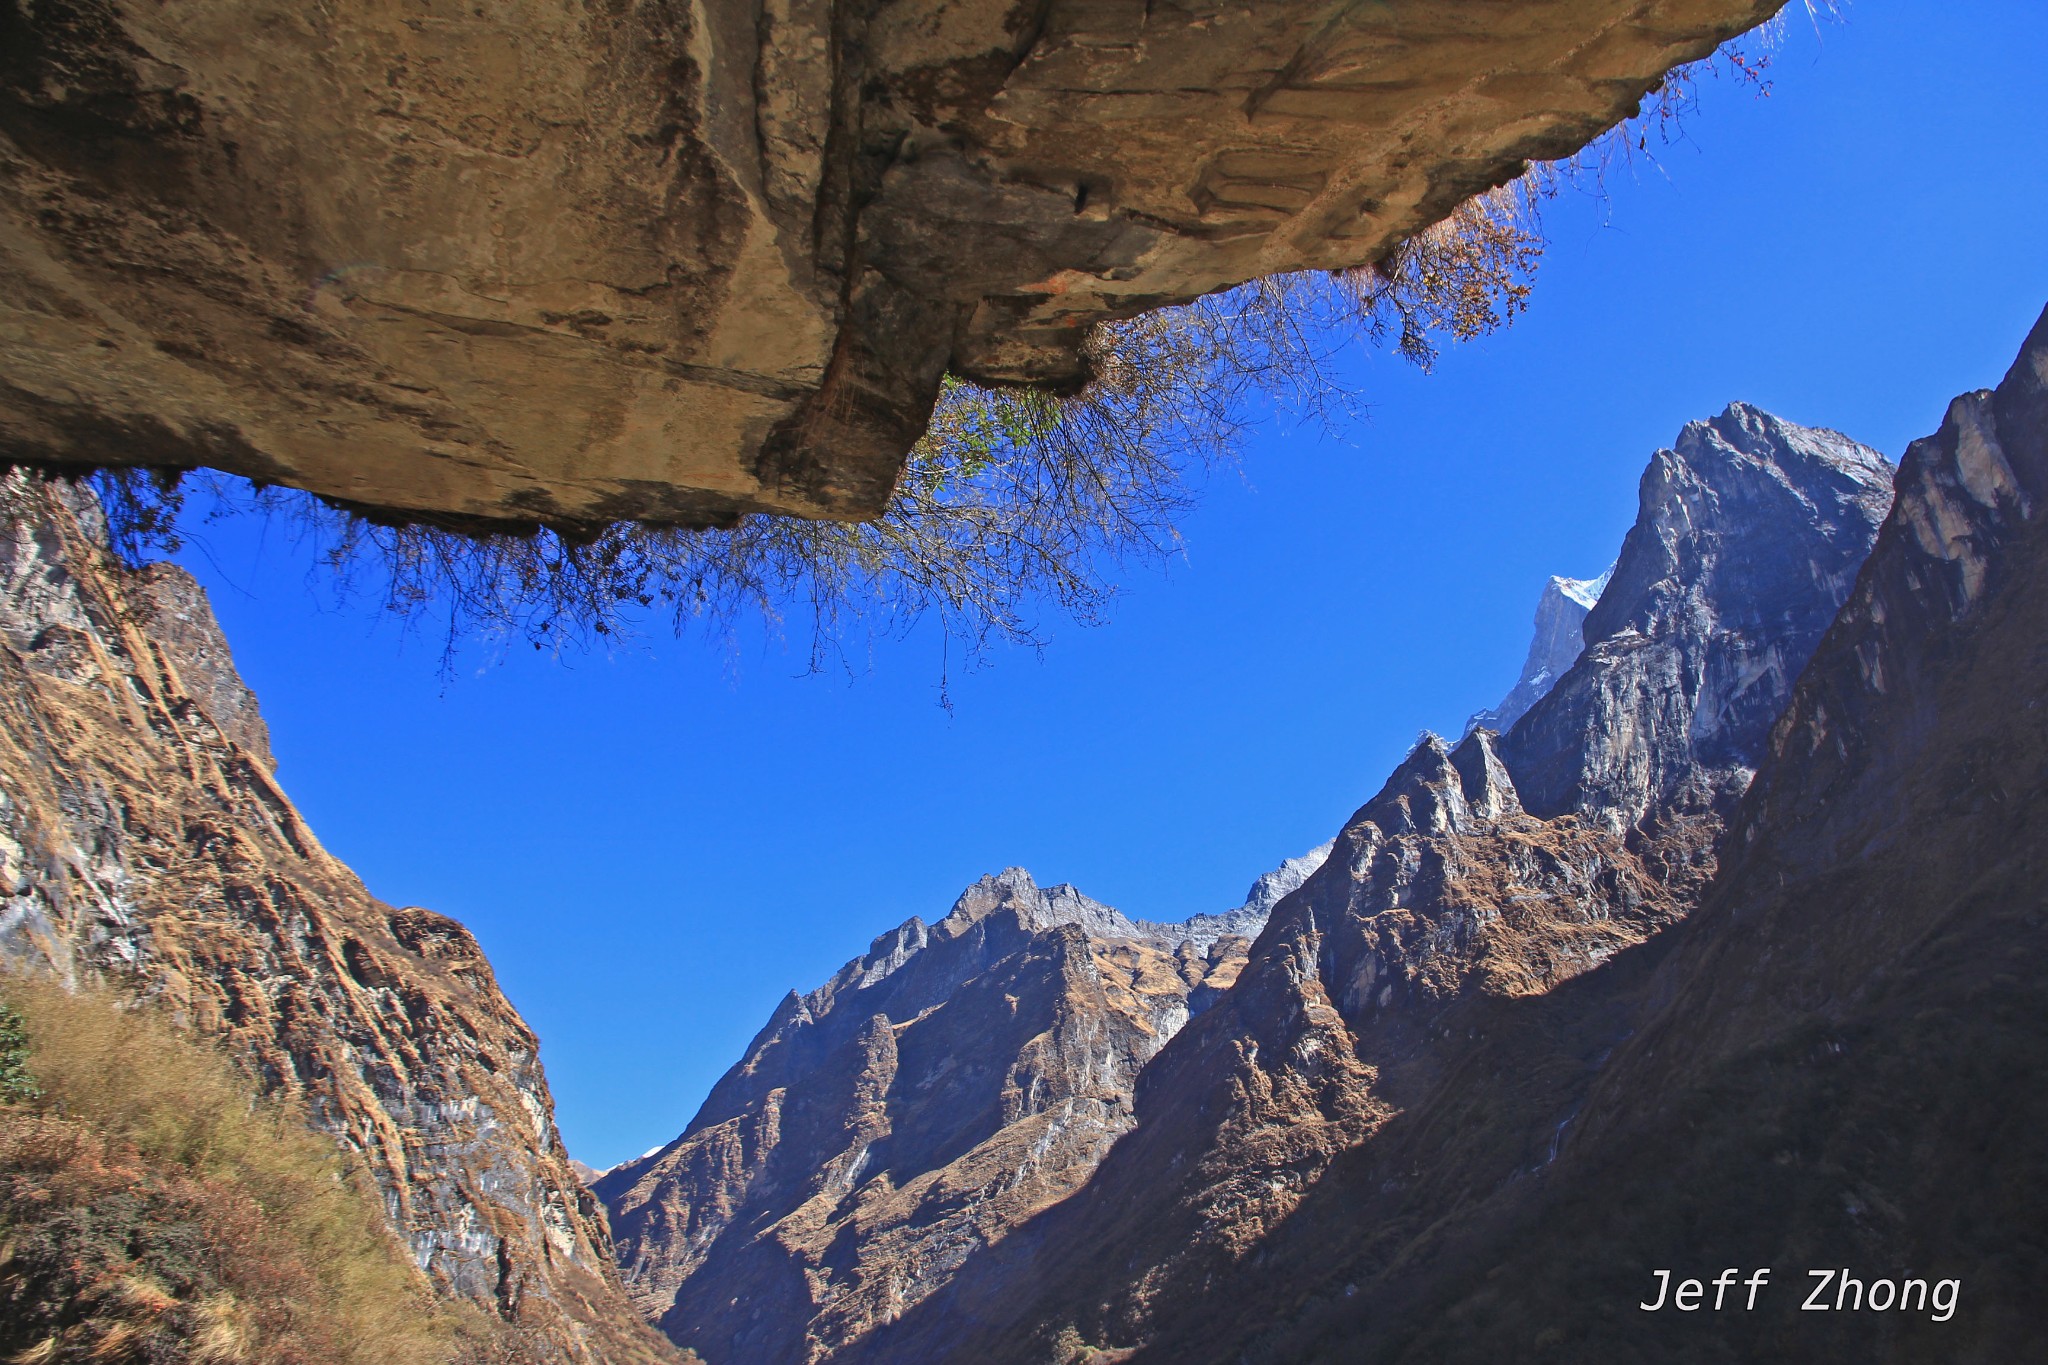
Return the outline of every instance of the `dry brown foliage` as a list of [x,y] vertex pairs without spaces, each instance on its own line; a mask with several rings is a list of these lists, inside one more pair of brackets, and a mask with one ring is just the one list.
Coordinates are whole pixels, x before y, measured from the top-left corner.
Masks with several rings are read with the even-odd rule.
[[180,1035],[164,1020],[94,990],[72,995],[51,984],[8,979],[0,993],[25,1022],[39,1101],[0,1105],[0,1357],[16,1365],[108,1365],[440,1365],[484,1356],[496,1332],[480,1315],[438,1304],[390,1232],[376,1194],[336,1148],[284,1105],[256,1099],[253,1086],[221,1055]]

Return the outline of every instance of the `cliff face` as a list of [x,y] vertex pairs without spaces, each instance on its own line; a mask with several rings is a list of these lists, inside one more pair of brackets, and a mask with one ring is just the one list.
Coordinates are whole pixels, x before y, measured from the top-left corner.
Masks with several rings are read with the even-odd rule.
[[3,0],[0,20],[0,460],[214,466],[412,519],[583,528],[623,517],[705,523],[753,509],[847,517],[878,512],[948,368],[978,380],[1078,383],[1087,327],[1274,272],[1360,265],[1538,158],[1570,153],[1627,114],[1666,71],[1769,17],[1778,0],[1535,0],[1476,13],[1432,3],[1103,6],[1079,0],[760,0],[308,6],[283,0]]
[[302,1102],[320,1128],[364,1155],[396,1228],[440,1292],[482,1302],[519,1329],[538,1359],[585,1362],[671,1359],[668,1348],[638,1326],[618,1289],[601,1208],[576,1182],[558,1136],[534,1037],[500,992],[476,942],[458,923],[423,909],[385,907],[320,847],[274,779],[264,726],[197,584],[174,566],[125,571],[98,542],[98,507],[82,494],[14,476],[0,487],[0,953],[11,967],[64,979],[101,978],[172,1007],[197,1035],[223,1041],[267,1087]]
[[1573,811],[1618,832],[1649,818],[1724,809],[1747,786],[1767,733],[1789,697],[1792,682],[1847,593],[1891,498],[1891,469],[1880,456],[1833,432],[1794,426],[1739,402],[1711,421],[1689,423],[1671,450],[1657,452],[1642,478],[1639,517],[1626,536],[1610,582],[1583,623],[1585,655],[1503,738],[1502,751],[1528,809],[1545,817]]
[[[1837,1362],[2022,1359],[2040,1351],[2048,1158],[2038,1140],[2048,1109],[2033,1078],[2048,1061],[2041,853],[2048,831],[2048,524],[2048,312],[1999,387],[1956,398],[1937,433],[1910,446],[1898,473],[1896,504],[1849,600],[1800,679],[1731,828],[1719,877],[1618,1019],[1612,1058],[1583,1086],[1584,1108],[1547,1179],[1502,1194],[1418,1255],[1420,1267],[1348,1314],[1328,1313],[1277,1350],[1290,1359],[1352,1341],[1356,1359],[1475,1362],[1513,1353],[1537,1313],[1572,1347],[1522,1358],[1585,1361],[1762,1359]],[[1692,1332],[1630,1305],[1653,1297],[1652,1268],[1712,1275],[1724,1264],[1774,1267],[1773,1288],[1756,1312],[1701,1317]],[[1839,1285],[1826,1286],[1826,1313],[1801,1310],[1818,1269],[1837,1269],[1860,1281],[1958,1278],[1954,1312],[1837,1310]],[[1409,1305],[1398,1328],[1383,1316],[1395,1299]]]
[[[1248,1340],[1291,1320],[1337,1265],[1396,1256],[1407,1239],[1501,1180],[1551,1159],[1572,1114],[1571,1084],[1582,1077],[1610,1015],[1569,1005],[1601,964],[1629,958],[1694,908],[1723,821],[1767,744],[1770,689],[1786,690],[1844,596],[1885,510],[1889,467],[1869,449],[1737,406],[1657,454],[1642,484],[1642,506],[1572,668],[1505,738],[1477,729],[1454,748],[1428,738],[1343,829],[1325,866],[1276,907],[1231,992],[1179,1034],[1139,1076],[1135,1124],[1082,1191],[968,1265],[944,1292],[848,1353],[858,1361],[1079,1359],[1085,1346],[1166,1361],[1237,1361]],[[1562,1015],[1553,1054],[1524,1056],[1530,1030],[1498,1026],[1500,1011]]]
[[1244,908],[1175,925],[1134,921],[1064,885],[1042,890],[1019,868],[975,884],[937,924],[910,919],[808,996],[791,994],[676,1143],[605,1174],[594,1187],[609,1206],[630,1293],[676,1339],[713,1361],[765,1365],[817,1360],[922,1302],[979,1251],[1080,1186],[1132,1121],[1131,1090],[1139,1071],[1179,1029],[1233,982],[1273,900],[1302,883],[1327,850],[1318,850],[1259,879]]

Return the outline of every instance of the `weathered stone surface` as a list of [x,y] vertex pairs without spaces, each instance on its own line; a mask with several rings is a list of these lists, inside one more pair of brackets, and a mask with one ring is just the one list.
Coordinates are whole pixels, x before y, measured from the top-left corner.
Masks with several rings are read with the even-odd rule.
[[381,1189],[394,1226],[440,1291],[482,1302],[520,1330],[528,1358],[592,1365],[673,1360],[671,1349],[638,1323],[618,1284],[601,1207],[578,1183],[558,1136],[535,1038],[499,990],[478,944],[458,923],[423,909],[385,907],[321,847],[274,780],[264,725],[196,582],[172,565],[125,571],[97,540],[98,509],[87,495],[12,475],[0,487],[0,963],[68,980],[98,976],[171,1007],[200,1036],[222,1040],[268,1087],[302,1102],[318,1126],[361,1153]]
[[[966,1265],[945,1290],[845,1354],[858,1362],[1079,1360],[1083,1345],[1159,1362],[1238,1361],[1251,1341],[1284,1332],[1304,1304],[1304,1286],[1374,1258],[1398,1258],[1406,1240],[1497,1182],[1550,1160],[1571,1116],[1566,1078],[1584,1079],[1587,1059],[1575,1052],[1524,1067],[1516,1050],[1537,1034],[1500,1016],[1557,1009],[1578,984],[1685,918],[1713,867],[1715,839],[1765,745],[1773,711],[1737,700],[1800,668],[1842,598],[1886,508],[1883,459],[1839,437],[1792,426],[1738,405],[1652,458],[1639,512],[1575,665],[1505,738],[1480,728],[1453,748],[1429,736],[1345,826],[1324,866],[1277,906],[1231,990],[1174,1038],[1138,1077],[1134,1124],[1082,1190]],[[1581,1048],[1610,1020],[1599,1009],[1576,1013],[1558,1035]],[[1252,1359],[1317,1358],[1285,1350]]]
[[630,1293],[674,1339],[714,1362],[767,1365],[817,1360],[904,1313],[940,1287],[970,1258],[1079,1186],[1131,1122],[1131,1088],[1141,1068],[1188,1020],[1233,983],[1278,888],[1297,886],[1328,851],[1321,848],[1262,877],[1240,909],[1175,925],[1134,921],[1064,885],[1042,889],[1020,868],[977,882],[936,925],[912,918],[811,994],[791,994],[678,1140],[656,1153],[608,1172],[593,1186],[609,1206]]
[[311,6],[276,0],[7,0],[0,4],[0,458],[49,462],[210,465],[415,520],[584,528],[623,517],[704,523],[754,509],[857,518],[880,509],[947,367],[982,381],[1075,384],[1085,376],[1077,345],[1093,322],[1191,298],[1277,270],[1360,265],[1538,157],[1568,153],[1625,115],[1665,71],[1768,17],[1778,0],[1531,0],[1479,3],[1101,5],[1088,0],[744,0]]
[[1892,470],[1880,454],[1831,431],[1800,427],[1738,402],[1710,421],[1689,423],[1671,449],[1657,452],[1641,481],[1639,511],[1605,590],[1583,624],[1585,654],[1504,738],[1501,750],[1529,810],[1547,816],[1573,811],[1620,832],[1659,812],[1723,811],[1748,783],[1768,729],[1785,705],[1793,681],[1847,593],[1890,503]]

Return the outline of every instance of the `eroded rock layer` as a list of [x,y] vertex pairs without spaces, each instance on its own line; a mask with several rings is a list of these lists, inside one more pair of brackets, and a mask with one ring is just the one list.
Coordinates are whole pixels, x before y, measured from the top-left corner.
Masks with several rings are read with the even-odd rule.
[[937,924],[910,919],[813,993],[789,996],[677,1142],[608,1173],[593,1186],[609,1205],[630,1292],[675,1340],[718,1362],[772,1365],[821,1359],[926,1299],[977,1253],[1080,1186],[1132,1120],[1131,1088],[1141,1069],[1186,1022],[1231,986],[1273,902],[1298,886],[1328,851],[1321,848],[1260,878],[1243,908],[1174,925],[1134,921],[1064,885],[1041,890],[1020,868],[977,882]]
[[[1685,918],[1713,869],[1716,838],[1765,750],[1771,721],[1848,589],[1887,508],[1890,470],[1880,455],[1832,433],[1799,428],[1738,404],[1654,456],[1614,576],[1587,619],[1581,657],[1505,738],[1480,728],[1454,747],[1429,737],[1346,825],[1324,867],[1276,907],[1232,989],[1155,1057],[1138,1079],[1134,1125],[1082,1190],[968,1264],[946,1289],[846,1354],[858,1362],[1082,1360],[1090,1349],[1162,1363],[1300,1358],[1244,1352],[1296,1320],[1314,1294],[1347,1292],[1333,1265],[1353,1275],[1492,1186],[1550,1161],[1573,1114],[1572,1081],[1583,1079],[1611,1015],[1575,1005],[1586,982]],[[1529,1054],[1529,1018],[1559,1009],[1565,1020],[1551,1053]]]
[[579,530],[624,517],[702,523],[757,509],[854,518],[878,511],[948,369],[986,381],[1079,382],[1088,326],[1283,270],[1361,265],[1539,157],[1566,155],[1629,113],[1666,71],[1768,17],[1778,0],[1519,0],[1515,3],[1092,4],[1085,0],[754,0],[310,6],[279,0],[5,0],[0,5],[0,459],[213,466],[399,516],[471,527],[548,523]]
[[108,980],[173,1009],[199,1036],[221,1040],[269,1087],[302,1102],[318,1126],[363,1155],[381,1190],[393,1225],[439,1290],[483,1303],[516,1328],[529,1358],[592,1365],[673,1360],[671,1349],[640,1325],[620,1291],[601,1207],[577,1182],[558,1136],[535,1038],[499,990],[478,944],[460,924],[425,909],[384,906],[320,846],[274,779],[265,727],[197,583],[173,565],[125,571],[103,547],[97,507],[85,493],[12,475],[0,487],[0,960],[13,969]]

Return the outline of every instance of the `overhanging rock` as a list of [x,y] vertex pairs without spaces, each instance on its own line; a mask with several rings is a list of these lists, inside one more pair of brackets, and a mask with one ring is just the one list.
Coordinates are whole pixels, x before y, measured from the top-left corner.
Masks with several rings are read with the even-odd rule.
[[1628,113],[1665,72],[1768,16],[1775,0],[1262,0],[1256,4],[994,0],[355,0],[319,7],[291,0],[0,0],[0,460],[213,466],[395,516],[473,529],[551,524],[574,532],[624,518],[705,524],[755,510],[858,519],[880,510],[948,367],[978,380],[1072,385],[1086,377],[1076,348],[1090,325],[1285,270],[1359,265],[1537,157],[1567,154]]

